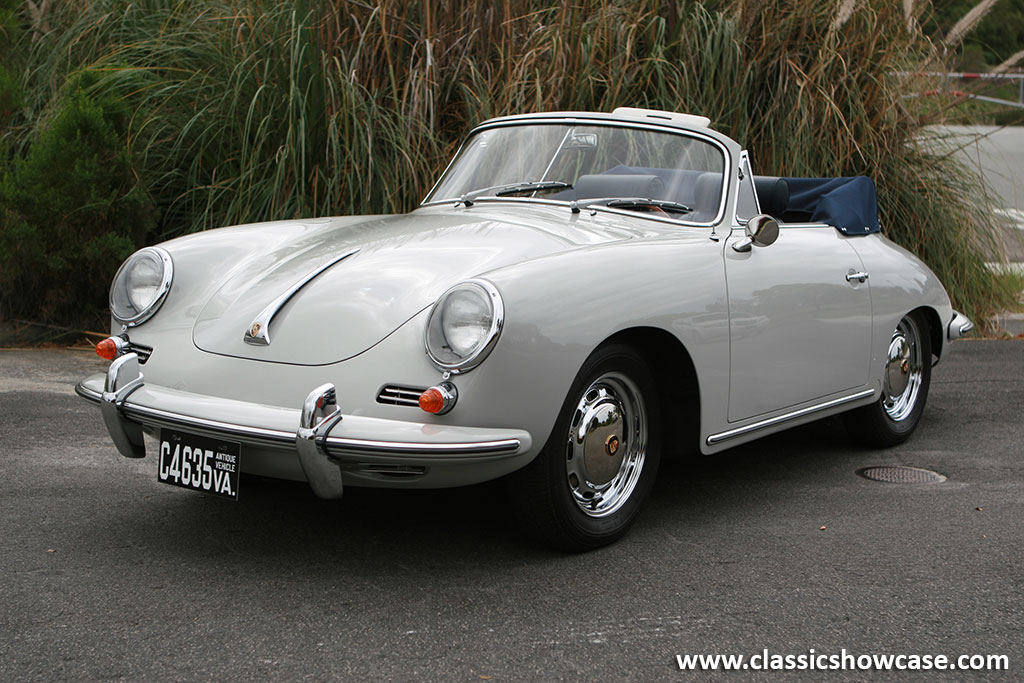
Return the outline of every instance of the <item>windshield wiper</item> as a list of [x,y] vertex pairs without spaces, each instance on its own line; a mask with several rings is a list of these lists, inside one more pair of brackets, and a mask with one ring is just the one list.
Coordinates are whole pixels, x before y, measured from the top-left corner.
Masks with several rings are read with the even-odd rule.
[[572,213],[577,213],[582,209],[590,206],[599,205],[615,208],[633,208],[652,207],[673,213],[693,213],[693,208],[674,201],[645,198],[598,198],[571,203]]
[[472,206],[474,200],[482,196],[495,196],[499,197],[544,190],[567,189],[572,189],[572,184],[556,181],[541,181],[539,182],[524,182],[499,185],[480,189],[464,194],[456,203],[456,207],[460,202],[467,207]]

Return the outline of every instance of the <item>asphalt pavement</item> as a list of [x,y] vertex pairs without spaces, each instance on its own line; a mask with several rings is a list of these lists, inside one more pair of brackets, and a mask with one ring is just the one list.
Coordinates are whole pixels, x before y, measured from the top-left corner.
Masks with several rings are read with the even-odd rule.
[[[95,408],[73,395],[73,382],[104,364],[86,353],[0,350],[0,680],[708,680],[779,680],[780,674],[681,672],[675,655],[708,654],[808,653],[1006,655],[1010,670],[923,676],[917,672],[810,673],[811,680],[1023,680],[1024,666],[1024,342],[964,340],[934,371],[931,396],[919,430],[907,444],[890,450],[868,450],[851,442],[838,419],[815,423],[703,460],[665,463],[651,501],[629,536],[611,547],[583,555],[565,555],[534,547],[510,522],[498,486],[413,493],[349,490],[341,503],[317,500],[303,484],[244,478],[238,503],[159,484],[153,457],[131,462],[115,453]],[[936,484],[888,484],[860,478],[857,469],[891,463],[938,471],[948,479]]]

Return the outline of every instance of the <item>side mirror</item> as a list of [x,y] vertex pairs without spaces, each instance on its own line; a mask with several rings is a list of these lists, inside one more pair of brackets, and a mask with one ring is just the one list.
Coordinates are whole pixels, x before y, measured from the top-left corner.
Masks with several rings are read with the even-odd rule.
[[738,252],[749,252],[752,246],[764,247],[769,246],[777,240],[779,235],[779,222],[772,217],[764,214],[760,214],[748,220],[745,229],[745,238],[733,244],[733,249]]

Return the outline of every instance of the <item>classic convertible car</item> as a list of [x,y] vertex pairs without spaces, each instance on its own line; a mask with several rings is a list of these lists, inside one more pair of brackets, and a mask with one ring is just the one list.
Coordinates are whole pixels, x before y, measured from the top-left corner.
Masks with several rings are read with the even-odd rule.
[[898,444],[912,433],[924,410],[933,363],[970,327],[927,266],[880,234],[874,185],[867,178],[789,179],[753,176],[747,154],[703,117],[622,107],[609,113],[548,113],[495,118],[476,127],[419,208],[406,215],[291,220],[212,230],[137,251],[117,271],[110,294],[113,333],[96,350],[112,361],[107,372],[83,379],[76,391],[97,404],[116,447],[127,458],[145,456],[144,432],[155,438],[157,481],[220,496],[238,497],[241,472],[308,482],[319,497],[340,498],[344,486],[441,489],[505,477],[510,502],[527,529],[549,544],[574,551],[594,548],[618,539],[635,519],[664,455],[681,452],[713,453],[801,423],[842,412],[857,437],[877,447]]

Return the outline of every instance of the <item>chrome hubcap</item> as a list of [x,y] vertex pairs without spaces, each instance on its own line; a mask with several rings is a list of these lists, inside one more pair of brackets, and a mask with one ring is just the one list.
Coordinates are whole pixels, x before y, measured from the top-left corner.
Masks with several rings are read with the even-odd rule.
[[899,324],[889,345],[887,361],[883,381],[883,406],[890,419],[897,422],[906,419],[913,410],[917,402],[917,397],[922,384],[924,361],[921,353],[920,332],[915,322],[910,318],[904,318]]
[[601,376],[586,389],[575,410],[567,436],[566,451],[566,467],[567,481],[574,501],[585,514],[592,517],[602,517],[613,513],[625,503],[634,490],[643,467],[647,440],[647,416],[642,397],[636,385],[625,375],[613,372]]

